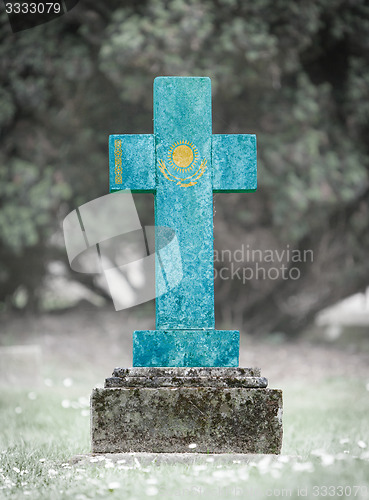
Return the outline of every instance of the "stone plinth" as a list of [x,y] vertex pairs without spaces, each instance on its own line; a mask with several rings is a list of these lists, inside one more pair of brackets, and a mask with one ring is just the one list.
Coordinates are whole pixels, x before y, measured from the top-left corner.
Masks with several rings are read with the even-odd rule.
[[[282,390],[267,389],[267,380],[260,376],[260,370],[249,368],[137,368],[115,369],[111,378],[106,379],[105,388],[94,390],[91,397],[91,418],[92,452],[99,453],[136,452],[187,453],[192,450],[198,453],[279,453],[282,445]],[[188,448],[195,443],[196,447]]]
[[239,363],[239,331],[233,330],[229,331],[209,329],[210,330],[157,330],[135,331],[133,335],[133,367],[194,367],[198,366],[209,367],[237,367]]

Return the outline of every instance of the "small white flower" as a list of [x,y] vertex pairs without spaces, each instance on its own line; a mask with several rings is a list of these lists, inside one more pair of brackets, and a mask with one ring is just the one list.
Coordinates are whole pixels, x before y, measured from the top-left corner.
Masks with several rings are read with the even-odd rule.
[[275,469],[271,469],[270,473],[273,478],[276,479],[280,478],[281,476],[281,472],[279,470]]
[[269,470],[272,458],[269,456],[265,456],[257,463],[257,467],[262,475],[268,472]]
[[46,378],[45,380],[44,378],[44,383],[47,387],[51,387],[53,386],[53,382],[52,379],[48,378]]
[[17,472],[15,473],[20,473],[20,469],[16,467],[13,467],[13,471]]
[[65,378],[63,381],[63,385],[66,387],[71,387],[73,384],[73,380],[70,378]]
[[188,445],[189,450],[190,449],[193,449],[197,447],[197,444],[196,443],[192,443]]
[[87,397],[83,397],[83,396],[78,398],[78,401],[81,406],[82,408],[82,406],[89,407],[90,405],[89,398]]
[[90,415],[90,411],[86,409],[82,409],[84,410],[81,410],[81,416],[86,417],[88,417]]
[[193,465],[193,470],[196,471],[200,471],[207,470],[207,465],[203,464],[198,464]]
[[55,469],[50,469],[49,468],[48,473],[50,477],[55,477],[58,473]]
[[150,487],[146,489],[146,495],[149,496],[156,496],[158,494],[159,490],[154,486],[150,486]]
[[224,471],[222,470],[216,470],[212,472],[212,476],[215,478],[223,478],[224,476]]
[[110,491],[118,489],[121,487],[120,483],[115,481],[116,482],[111,482],[108,484],[108,488]]
[[114,463],[110,461],[107,461],[105,464],[105,468],[114,468]]
[[92,457],[90,460],[91,463],[94,463],[99,462],[99,458],[95,457]]
[[121,464],[126,463],[126,460],[125,459],[121,459],[117,461],[117,464]]
[[37,394],[34,392],[29,392],[28,394],[28,398],[31,400],[35,400],[37,398]]
[[14,411],[15,411],[16,414],[21,414],[23,410],[22,409],[22,408],[18,406],[19,407],[16,407]]
[[335,461],[335,457],[333,455],[327,454],[325,454],[321,456],[321,462],[323,466],[328,466],[332,465]]
[[242,481],[247,481],[249,478],[249,473],[247,469],[248,468],[243,467],[238,471],[239,479]]
[[349,438],[341,438],[339,441],[340,444],[345,444],[349,443]]
[[214,463],[214,458],[212,457],[208,457],[206,460],[206,462],[212,463],[213,461]]
[[281,470],[283,467],[283,463],[279,462],[280,461],[275,461],[274,463],[273,461],[272,467],[275,469]]
[[158,480],[154,477],[150,477],[146,480],[147,484],[149,484],[154,485],[158,483]]
[[31,492],[27,490],[26,490],[22,493],[25,495],[31,495]]
[[339,454],[335,455],[335,459],[338,460],[346,460],[347,457],[346,457],[345,453],[337,453]]
[[61,406],[64,408],[69,408],[71,404],[69,400],[66,399],[61,402]]
[[359,439],[358,443],[357,443],[360,448],[364,449],[368,446],[367,445],[364,441],[360,440]]
[[129,470],[133,469],[133,468],[126,465],[119,465],[117,466],[118,470]]
[[311,455],[317,456],[321,456],[325,454],[325,450],[321,449],[316,449],[311,452]]
[[43,463],[47,460],[45,458],[41,458],[40,460],[39,458],[39,462]]
[[310,462],[303,463],[297,462],[292,465],[292,469],[297,472],[313,472],[314,470],[313,464]]

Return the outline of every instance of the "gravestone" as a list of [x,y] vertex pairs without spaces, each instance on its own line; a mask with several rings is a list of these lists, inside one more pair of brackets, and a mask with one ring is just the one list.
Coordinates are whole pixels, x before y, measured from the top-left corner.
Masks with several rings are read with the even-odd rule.
[[[173,256],[160,241],[161,232],[156,233],[156,259],[156,329],[133,332],[133,368],[115,368],[112,377],[108,378],[103,389],[95,389],[91,397],[92,427],[92,448],[94,452],[195,452],[279,453],[282,441],[282,393],[278,390],[267,389],[267,381],[256,368],[239,368],[239,330],[215,330],[213,262],[213,192],[251,192],[256,190],[256,136],[247,134],[213,135],[211,115],[211,83],[209,78],[195,77],[158,77],[154,83],[154,135],[110,135],[110,192],[129,189],[133,192],[149,192],[155,195],[155,225],[175,230],[180,250],[182,279],[178,285],[162,295],[162,287],[173,279],[178,267]],[[159,270],[166,268],[166,277]]]

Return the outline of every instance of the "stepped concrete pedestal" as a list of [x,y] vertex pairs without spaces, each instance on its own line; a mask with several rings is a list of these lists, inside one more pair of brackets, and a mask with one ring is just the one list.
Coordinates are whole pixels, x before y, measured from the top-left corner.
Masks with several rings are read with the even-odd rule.
[[243,453],[276,454],[280,453],[282,442],[282,390],[267,389],[267,379],[261,376],[258,368],[217,367],[212,368],[180,367],[173,368],[136,367],[115,369],[112,377],[106,379],[104,388],[94,389],[91,398],[91,425],[92,453],[150,452],[155,453]]

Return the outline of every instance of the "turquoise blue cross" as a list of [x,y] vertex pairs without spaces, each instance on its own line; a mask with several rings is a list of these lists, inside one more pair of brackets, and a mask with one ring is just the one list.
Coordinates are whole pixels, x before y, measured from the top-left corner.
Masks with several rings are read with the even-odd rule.
[[213,247],[213,192],[251,192],[256,190],[257,184],[256,151],[256,136],[247,134],[212,135],[211,102],[211,80],[205,77],[157,77],[154,82],[154,134],[136,135],[111,135],[109,140],[110,162],[110,192],[129,188],[133,192],[147,192],[155,194],[155,226],[174,228],[178,239],[182,259],[183,279],[177,287],[156,298],[156,330],[136,331],[133,337],[133,366],[238,366],[239,346],[239,332],[235,330],[227,331],[215,331],[214,302]]

